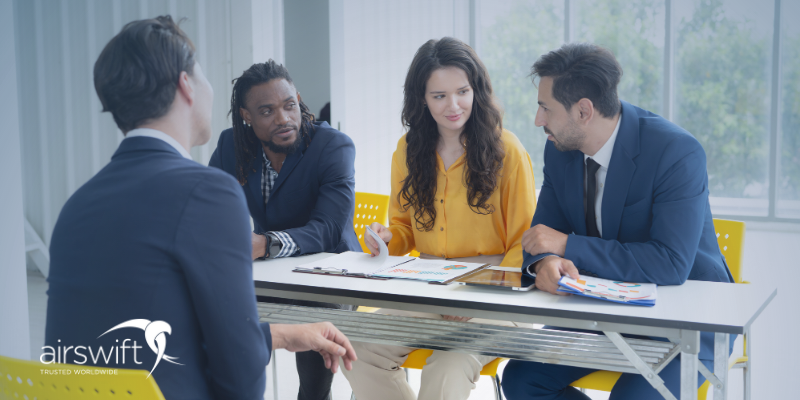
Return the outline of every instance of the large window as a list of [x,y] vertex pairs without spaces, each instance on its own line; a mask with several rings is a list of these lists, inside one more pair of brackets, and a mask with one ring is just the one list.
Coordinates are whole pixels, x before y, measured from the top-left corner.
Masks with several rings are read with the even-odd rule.
[[777,202],[776,213],[778,217],[800,219],[800,24],[796,23],[795,19],[800,13],[800,2],[794,1],[783,1],[781,7],[782,20],[780,25],[781,31],[781,81],[780,85],[782,89],[780,99],[780,137],[778,152],[780,159],[777,176]]
[[531,156],[533,164],[537,188],[541,186],[543,166],[542,156],[546,139],[543,129],[535,126],[534,121],[537,108],[537,90],[529,78],[530,68],[539,55],[558,47],[563,43],[564,27],[564,8],[562,0],[531,1],[511,0],[494,0],[480,2],[479,41],[478,50],[490,74],[495,95],[504,109],[504,128],[514,133],[521,141]]
[[704,147],[707,157],[710,193],[715,210],[728,214],[767,216],[769,185],[770,100],[772,47],[773,5],[771,1],[750,2],[678,0],[674,2],[675,50],[675,108],[674,121],[695,135]]
[[664,70],[663,66],[665,35],[665,5],[663,0],[610,0],[606,1],[586,0],[577,0],[572,2],[574,24],[571,33],[571,41],[595,43],[611,50],[623,67],[623,76],[618,89],[620,97],[626,101],[659,114],[663,112],[663,85]]
[[[475,44],[492,77],[497,96],[505,108],[504,126],[519,136],[532,158],[538,187],[542,182],[542,160],[545,138],[541,129],[534,126],[537,91],[526,77],[533,62],[541,55],[567,42],[592,42],[610,49],[621,63],[624,73],[619,88],[620,97],[628,102],[662,115],[688,130],[701,142],[707,154],[710,197],[713,212],[718,215],[767,220],[800,220],[800,26],[792,23],[790,15],[800,15],[800,2],[781,0],[754,2],[731,0],[512,0],[499,1],[477,0],[478,4]],[[783,15],[783,24],[776,24],[776,15]]]

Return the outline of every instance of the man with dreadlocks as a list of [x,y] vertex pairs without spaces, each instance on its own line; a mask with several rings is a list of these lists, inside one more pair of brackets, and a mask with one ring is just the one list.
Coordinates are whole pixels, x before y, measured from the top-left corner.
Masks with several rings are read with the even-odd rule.
[[[222,132],[216,149],[208,165],[222,169],[235,177],[243,189],[254,225],[252,258],[278,258],[320,252],[362,251],[352,225],[355,202],[354,175],[355,148],[351,138],[324,122],[318,122],[303,102],[286,68],[272,60],[254,64],[234,81],[230,113],[234,126]],[[314,352],[296,353],[296,361],[300,382],[299,399],[328,399],[333,375],[325,367],[323,358]],[[339,308],[343,305],[259,297],[259,301]]]

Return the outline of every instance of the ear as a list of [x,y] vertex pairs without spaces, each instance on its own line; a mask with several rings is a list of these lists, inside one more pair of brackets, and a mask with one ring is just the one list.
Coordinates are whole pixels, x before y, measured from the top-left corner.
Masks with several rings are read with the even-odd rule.
[[186,71],[182,71],[179,76],[178,84],[177,86],[176,95],[180,95],[188,104],[190,107],[193,103],[194,99],[194,90],[193,83],[191,79]]
[[592,101],[587,98],[583,98],[578,101],[574,107],[579,114],[577,119],[581,124],[585,125],[589,123],[593,119],[595,111]]
[[297,91],[296,94],[297,98],[299,102],[302,102],[302,99],[299,91]]
[[240,107],[239,112],[241,117],[247,125],[248,124],[252,124],[252,119],[250,114],[249,111],[244,108]]

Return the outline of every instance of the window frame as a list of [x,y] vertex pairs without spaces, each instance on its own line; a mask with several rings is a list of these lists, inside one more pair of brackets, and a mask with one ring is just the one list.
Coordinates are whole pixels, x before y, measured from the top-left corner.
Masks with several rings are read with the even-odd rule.
[[[732,219],[745,221],[762,222],[777,222],[800,223],[800,218],[778,217],[776,213],[778,192],[777,188],[780,158],[780,150],[781,82],[781,54],[782,50],[781,35],[781,0],[774,0],[774,8],[772,48],[772,61],[770,91],[770,117],[768,176],[768,208],[766,216],[760,216],[729,214],[713,214],[717,218]],[[673,4],[672,0],[665,0],[665,32],[663,76],[663,109],[662,116],[673,122],[674,100],[674,92],[673,85],[675,81],[674,67],[674,35]],[[470,6],[470,45],[481,55],[479,8],[481,1],[492,1],[490,0],[469,0]],[[572,5],[572,0],[564,0],[564,13],[565,17],[563,43],[569,43],[573,37],[572,29],[575,17]]]

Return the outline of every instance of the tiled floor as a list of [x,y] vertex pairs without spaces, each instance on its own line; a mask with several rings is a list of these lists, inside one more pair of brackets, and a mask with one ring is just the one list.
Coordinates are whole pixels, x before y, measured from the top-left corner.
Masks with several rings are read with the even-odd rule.
[[[795,288],[794,277],[800,267],[794,252],[800,242],[800,233],[753,230],[747,230],[745,243],[744,278],[756,284],[763,282],[774,282],[778,288],[778,296],[753,325],[752,337],[753,359],[753,399],[790,399],[794,390],[792,380],[798,371],[797,362],[800,357],[800,348],[794,340],[800,330],[800,321],[796,308],[800,301],[800,293]],[[30,315],[31,349],[32,358],[38,358],[44,341],[47,283],[39,272],[28,272],[28,300]],[[280,349],[273,364],[267,368],[268,384],[264,399],[273,399],[273,366],[278,365],[279,399],[294,399],[297,394],[298,380],[295,372],[293,355]],[[333,386],[333,400],[346,400],[350,398],[350,386],[341,374],[336,374]],[[734,400],[742,398],[742,375],[740,370],[733,370],[730,376],[728,399]],[[492,399],[494,395],[491,381],[483,376],[469,399]],[[410,372],[410,382],[413,388],[419,388],[419,370]],[[590,397],[595,400],[608,399],[608,393],[589,392]],[[741,348],[739,338],[736,349]]]

